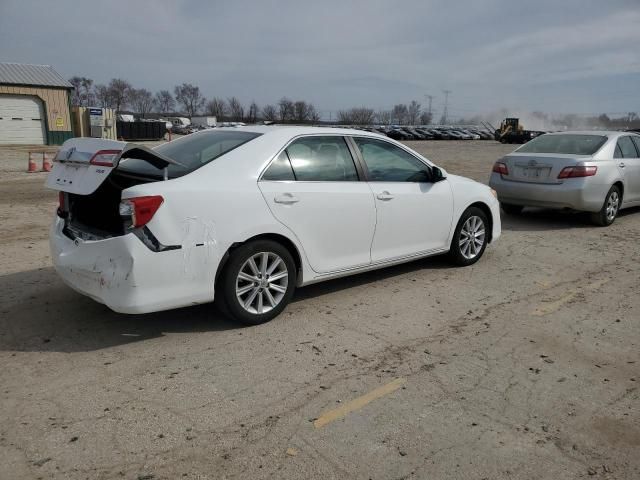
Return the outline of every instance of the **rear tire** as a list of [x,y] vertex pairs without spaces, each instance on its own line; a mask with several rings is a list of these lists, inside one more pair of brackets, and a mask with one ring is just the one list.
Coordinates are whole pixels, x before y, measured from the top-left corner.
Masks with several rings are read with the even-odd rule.
[[284,310],[292,298],[296,283],[296,266],[291,254],[282,244],[269,240],[258,240],[244,244],[232,252],[218,281],[216,296],[221,310],[233,319],[245,324],[256,325],[270,321]]
[[456,265],[463,266],[468,266],[477,262],[482,256],[487,246],[489,235],[489,223],[486,214],[480,209],[476,207],[469,207],[462,215],[454,232],[450,248],[449,255],[450,260]]
[[504,212],[509,215],[517,215],[521,213],[524,207],[524,206],[510,204],[502,203],[500,205]]
[[614,185],[608,192],[606,196],[602,207],[600,211],[592,214],[591,216],[593,223],[599,226],[610,226],[614,221],[618,214],[622,199],[622,195],[618,186]]

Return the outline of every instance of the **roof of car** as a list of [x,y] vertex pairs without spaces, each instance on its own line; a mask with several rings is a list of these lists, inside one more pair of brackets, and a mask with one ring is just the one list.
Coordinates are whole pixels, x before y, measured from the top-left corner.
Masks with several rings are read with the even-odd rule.
[[384,138],[383,136],[375,132],[350,128],[328,127],[302,126],[292,125],[247,125],[249,126],[226,127],[221,127],[205,131],[241,131],[265,134],[273,132],[287,133],[288,135],[295,136],[307,134],[347,135],[368,135]]

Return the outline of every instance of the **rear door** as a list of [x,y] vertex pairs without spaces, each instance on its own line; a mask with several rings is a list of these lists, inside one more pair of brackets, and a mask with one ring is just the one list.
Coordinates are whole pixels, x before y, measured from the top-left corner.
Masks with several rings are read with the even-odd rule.
[[267,168],[259,181],[259,187],[274,216],[294,233],[302,245],[313,270],[322,273],[367,265],[371,262],[370,247],[376,224],[375,207],[372,193],[366,182],[360,180],[349,146],[343,136],[303,136],[291,142]]
[[436,183],[427,182],[424,173],[430,167],[407,151],[387,141],[366,137],[353,137],[367,169],[367,177],[375,198],[377,220],[373,242],[371,246],[371,257],[373,262],[400,258],[446,247],[452,225],[453,202],[451,188],[446,180]]
[[618,166],[624,177],[625,183],[624,202],[633,202],[640,201],[640,141],[640,137],[637,138],[629,136],[621,136],[618,140],[614,155]]

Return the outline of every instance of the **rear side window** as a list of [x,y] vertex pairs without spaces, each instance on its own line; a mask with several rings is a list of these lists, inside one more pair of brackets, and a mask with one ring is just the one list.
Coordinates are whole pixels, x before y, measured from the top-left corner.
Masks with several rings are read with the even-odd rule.
[[624,136],[619,138],[617,144],[619,148],[623,158],[638,158],[638,153],[632,140],[630,136]]
[[601,135],[561,134],[555,135],[541,135],[531,140],[515,151],[519,153],[540,153],[559,154],[582,155],[593,155],[603,146],[608,137]]
[[272,181],[289,181],[296,180],[286,151],[283,151],[270,165],[263,175],[261,180]]
[[357,181],[358,177],[354,163],[344,137],[324,136],[304,137],[296,140],[286,149],[295,177],[296,181]]
[[[169,177],[173,178],[181,176],[191,172],[261,135],[261,133],[221,130],[189,135],[177,140],[160,145],[154,150],[180,163],[182,165],[169,165],[168,169]],[[118,170],[143,175],[162,176],[163,172],[145,161],[133,158],[122,160],[118,166]]]

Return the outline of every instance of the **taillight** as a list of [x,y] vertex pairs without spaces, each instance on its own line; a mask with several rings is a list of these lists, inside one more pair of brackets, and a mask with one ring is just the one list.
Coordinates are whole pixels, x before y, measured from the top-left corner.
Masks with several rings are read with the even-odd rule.
[[566,167],[562,169],[557,178],[560,179],[584,177],[594,176],[597,171],[597,166],[572,166],[570,167]]
[[509,175],[508,169],[505,163],[501,162],[496,162],[493,167],[492,171],[495,173],[498,173],[502,175]]
[[57,210],[57,215],[63,218],[65,218],[67,214],[66,201],[66,196],[65,192],[61,191],[59,191],[59,204]]
[[120,150],[101,150],[96,152],[90,160],[91,165],[111,167],[115,166],[115,162],[116,158],[121,152]]
[[119,209],[119,213],[126,223],[128,228],[137,228],[146,225],[153,217],[156,212],[163,202],[163,196],[144,196],[126,199],[121,201]]

